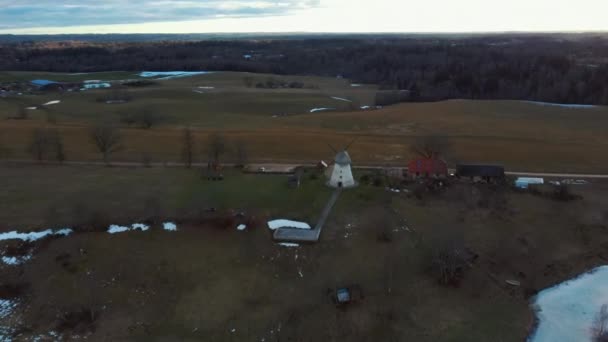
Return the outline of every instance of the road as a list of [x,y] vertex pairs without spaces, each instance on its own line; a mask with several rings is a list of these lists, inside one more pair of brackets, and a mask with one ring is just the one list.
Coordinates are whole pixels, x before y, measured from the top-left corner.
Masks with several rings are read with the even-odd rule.
[[[535,177],[556,178],[579,179],[608,179],[608,174],[590,174],[568,173],[532,172],[526,171],[505,171],[508,176],[522,176]],[[288,161],[272,162],[264,161],[259,163],[251,163],[261,167],[268,165],[278,165],[286,168],[291,166],[295,168],[296,166],[315,167],[317,163],[306,162],[302,163],[298,163],[294,161]],[[106,166],[102,161],[65,161],[62,165],[77,166]],[[145,167],[183,167],[184,163],[172,162],[152,162],[145,165]],[[143,162],[131,162],[117,161],[111,163],[111,167],[144,167]],[[37,165],[38,162],[30,160],[0,160],[0,165],[14,164]],[[355,169],[376,169],[393,168],[398,169],[401,167],[386,165],[367,165],[363,166],[354,166]],[[207,167],[207,163],[192,163],[193,168]],[[41,165],[56,165],[56,163],[44,163]],[[234,166],[234,164],[226,163],[225,166],[229,167]]]

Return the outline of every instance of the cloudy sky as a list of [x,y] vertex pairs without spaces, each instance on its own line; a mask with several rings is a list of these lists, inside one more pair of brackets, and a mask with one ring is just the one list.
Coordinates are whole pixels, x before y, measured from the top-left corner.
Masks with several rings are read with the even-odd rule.
[[520,31],[585,31],[608,30],[608,1],[602,0],[372,0],[207,0],[0,0],[0,33],[207,33],[230,32],[459,32]]

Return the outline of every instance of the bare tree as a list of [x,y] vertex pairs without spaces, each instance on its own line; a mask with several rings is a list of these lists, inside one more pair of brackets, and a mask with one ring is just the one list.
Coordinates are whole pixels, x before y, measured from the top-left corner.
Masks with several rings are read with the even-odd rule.
[[160,114],[156,113],[149,109],[145,109],[144,111],[139,114],[139,119],[141,128],[145,129],[149,129],[158,124],[159,124],[164,121],[165,118]]
[[66,156],[64,146],[63,139],[58,130],[54,129],[55,130],[49,131],[49,136],[50,144],[54,151],[54,156],[56,161],[60,163],[62,163],[66,160]]
[[440,284],[457,286],[462,278],[467,264],[466,250],[461,240],[455,237],[448,237],[438,243],[432,259],[432,268]]
[[431,135],[429,136],[420,136],[415,139],[411,146],[412,152],[418,156],[425,158],[444,157],[449,153],[450,146],[450,142],[447,138],[442,136]]
[[242,141],[238,141],[236,145],[236,165],[239,167],[245,167],[245,166],[248,162],[248,150],[246,144]]
[[15,116],[15,119],[20,120],[26,120],[29,118],[29,114],[26,108],[20,107],[17,112]]
[[224,136],[218,133],[213,133],[209,138],[208,147],[209,157],[212,162],[216,164],[220,163],[221,156],[225,153],[226,145]]
[[45,129],[40,128],[36,128],[32,133],[31,140],[27,148],[27,150],[32,156],[36,161],[41,162],[46,158],[49,148],[49,138],[47,133]]
[[90,129],[90,136],[97,149],[102,155],[104,163],[108,166],[110,165],[110,156],[115,152],[119,151],[122,147],[122,136],[117,128],[107,124],[100,124],[102,125],[95,126]]
[[9,153],[8,148],[6,147],[4,142],[2,138],[3,136],[3,134],[0,130],[0,158],[2,158],[6,157]]
[[182,159],[186,168],[191,168],[193,162],[194,150],[194,138],[191,129],[188,127],[183,130],[183,136],[182,140],[183,144],[182,149]]
[[601,308],[594,321],[592,328],[592,334],[593,342],[608,342],[608,304],[604,304]]

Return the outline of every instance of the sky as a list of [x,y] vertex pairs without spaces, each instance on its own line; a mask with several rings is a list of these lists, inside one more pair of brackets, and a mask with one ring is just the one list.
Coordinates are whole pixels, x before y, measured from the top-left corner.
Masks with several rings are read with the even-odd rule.
[[0,33],[28,34],[95,33],[187,33],[304,32],[369,33],[392,32],[493,32],[516,31],[608,31],[608,1],[602,0],[378,0],[200,0],[0,0]]

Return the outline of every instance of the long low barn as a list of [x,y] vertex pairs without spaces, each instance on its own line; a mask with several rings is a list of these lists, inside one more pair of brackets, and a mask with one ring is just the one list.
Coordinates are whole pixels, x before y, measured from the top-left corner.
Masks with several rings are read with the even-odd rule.
[[503,166],[497,165],[470,164],[469,164],[458,164],[456,170],[456,175],[460,177],[468,177],[473,178],[477,177],[488,180],[491,179],[500,179],[505,177],[505,170]]

